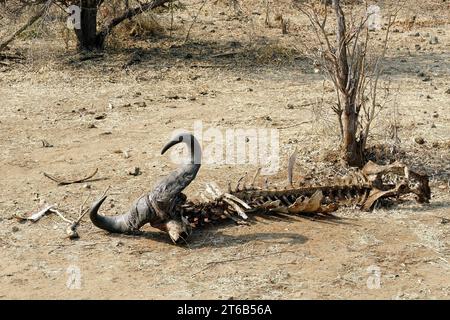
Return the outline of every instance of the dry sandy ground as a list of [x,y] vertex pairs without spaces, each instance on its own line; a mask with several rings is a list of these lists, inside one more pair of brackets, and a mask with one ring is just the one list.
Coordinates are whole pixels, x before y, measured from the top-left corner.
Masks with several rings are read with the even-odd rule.
[[[0,298],[89,299],[271,298],[278,299],[313,298],[336,299],[359,298],[412,299],[448,299],[450,292],[450,197],[448,184],[450,171],[450,88],[450,24],[422,24],[407,30],[400,24],[394,34],[386,68],[394,86],[393,98],[375,126],[370,144],[392,144],[393,105],[398,106],[398,123],[402,160],[430,174],[433,197],[428,206],[407,201],[368,213],[347,209],[335,213],[341,219],[326,221],[295,217],[291,219],[258,219],[250,226],[220,225],[196,231],[186,246],[174,246],[165,235],[149,227],[139,236],[112,235],[96,228],[86,218],[79,227],[80,239],[75,242],[64,237],[65,224],[55,216],[47,216],[36,223],[19,223],[13,216],[37,211],[45,203],[56,204],[68,217],[75,218],[84,199],[91,193],[90,201],[111,185],[110,195],[102,210],[109,215],[125,211],[129,204],[175,167],[167,155],[161,156],[158,151],[176,128],[193,129],[194,121],[201,120],[205,128],[279,128],[282,169],[272,180],[282,183],[285,176],[286,158],[296,146],[301,150],[295,174],[338,171],[336,164],[325,161],[327,152],[337,143],[332,113],[316,104],[324,95],[322,78],[293,46],[298,38],[296,32],[305,23],[292,8],[284,10],[291,19],[292,32],[280,38],[280,29],[264,27],[263,4],[243,8],[247,18],[234,18],[225,5],[206,5],[191,33],[191,41],[182,44],[191,16],[184,11],[177,12],[178,29],[173,34],[138,42],[134,48],[109,50],[102,59],[76,62],[73,50],[60,49],[60,41],[47,42],[41,39],[15,44],[28,58],[23,63],[0,67],[0,195]],[[185,190],[189,197],[198,197],[206,182],[213,181],[225,189],[227,181],[235,181],[247,171],[255,171],[256,165],[203,165],[197,179]],[[403,20],[416,11],[420,21],[448,20],[449,4],[441,1],[420,1],[421,6],[408,7]],[[43,171],[65,177],[78,177],[96,169],[101,180],[61,187],[43,176]],[[138,166],[143,173],[135,177],[127,173]],[[325,99],[333,100],[333,93],[326,87]],[[232,56],[212,57],[223,52],[237,52]],[[417,145],[414,137],[424,137],[425,144]],[[432,36],[438,36],[439,44],[428,43]],[[41,139],[48,141],[54,147],[44,148]],[[116,150],[127,150],[129,158],[123,156]],[[159,17],[166,24],[167,15]]]

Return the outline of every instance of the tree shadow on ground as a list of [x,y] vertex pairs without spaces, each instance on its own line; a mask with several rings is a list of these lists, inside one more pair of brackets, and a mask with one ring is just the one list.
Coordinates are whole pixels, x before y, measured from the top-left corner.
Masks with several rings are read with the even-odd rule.
[[[277,41],[264,36],[260,36],[251,41],[227,40],[215,40],[197,39],[184,42],[183,39],[160,37],[135,41],[123,47],[107,47],[100,56],[94,52],[93,56],[96,64],[100,66],[104,65],[109,67],[113,66],[125,69],[132,69],[140,66],[151,67],[155,69],[161,69],[182,64],[191,68],[219,68],[236,71],[247,71],[265,67],[278,68],[282,66],[299,68],[303,73],[314,74],[313,61],[305,54],[292,47],[280,45]],[[444,75],[450,73],[450,57],[449,53],[427,52],[411,54],[400,54],[393,56],[389,56],[384,59],[384,75],[389,76],[409,76],[414,75],[426,77],[432,73],[440,73]],[[65,53],[63,58],[69,65],[81,67],[92,66],[88,59],[78,53],[71,55]]]
[[[208,229],[196,230],[191,235],[185,242],[181,241],[179,247],[190,249],[199,249],[209,247],[221,248],[237,246],[254,241],[269,241],[273,244],[304,244],[308,239],[304,236],[296,233],[282,232],[266,232],[235,235],[225,234],[216,226]],[[173,244],[168,235],[162,232],[145,231],[136,237],[143,237],[150,240],[166,244]]]
[[426,53],[421,53],[409,55],[402,55],[387,57],[384,60],[385,68],[384,73],[388,75],[397,76],[416,76],[420,79],[425,82],[433,80],[432,75],[434,73],[439,74],[443,76],[449,74],[450,70],[450,53],[440,53],[428,52]]
[[191,68],[220,68],[234,70],[254,69],[260,67],[286,66],[297,67],[306,73],[314,73],[311,61],[295,49],[281,46],[272,40],[261,37],[255,41],[249,42],[237,41],[203,40],[189,41],[185,43],[181,41],[170,41],[173,43],[167,46],[167,39],[158,39],[154,42],[148,42],[146,45],[120,48],[108,48],[101,53],[88,53],[84,54],[76,53],[69,55],[65,54],[63,59],[69,66],[83,68],[95,65],[100,66],[117,67],[123,69],[131,69],[150,66],[154,69],[161,69],[182,64]]

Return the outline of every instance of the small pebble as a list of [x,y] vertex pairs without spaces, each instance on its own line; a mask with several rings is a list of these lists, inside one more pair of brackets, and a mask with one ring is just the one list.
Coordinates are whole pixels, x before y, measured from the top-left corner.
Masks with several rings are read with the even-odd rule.
[[425,140],[421,137],[417,137],[413,140],[418,144],[421,145],[425,143]]
[[47,141],[48,140],[43,139],[42,141],[41,139],[42,145],[44,148],[50,148],[54,146]]
[[117,241],[115,244],[116,247],[119,247],[124,245],[125,244],[121,241]]
[[134,105],[141,108],[145,108],[147,106],[146,103],[147,102],[141,101],[137,102],[135,102]]
[[141,175],[142,173],[139,167],[134,167],[134,169],[129,171],[128,172],[129,175],[136,176]]
[[438,38],[435,36],[431,37],[431,38],[429,42],[429,44],[433,44],[431,45],[437,44],[439,43]]
[[93,118],[96,120],[102,120],[106,118],[106,114],[101,114],[96,116]]

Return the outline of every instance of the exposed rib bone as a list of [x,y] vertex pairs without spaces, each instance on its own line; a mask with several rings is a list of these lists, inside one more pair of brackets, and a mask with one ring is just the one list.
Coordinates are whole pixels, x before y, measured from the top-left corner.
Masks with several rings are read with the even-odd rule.
[[[240,184],[245,177],[246,179],[247,173],[245,173],[245,175],[240,178],[237,183],[236,187],[236,191],[239,191]],[[245,187],[245,182],[244,184],[244,189]]]
[[49,211],[54,213],[58,215],[62,220],[71,224],[75,221],[73,221],[68,219],[64,217],[64,215],[56,209],[54,208],[50,208]]
[[294,167],[297,155],[297,149],[296,147],[293,153],[290,157],[288,163],[288,180],[289,186],[293,187],[293,167]]
[[207,183],[206,186],[205,191],[209,193],[212,196],[212,200],[213,199],[220,197],[221,193],[211,184],[213,183]]
[[259,176],[261,170],[261,166],[260,168],[259,166],[255,173],[252,180],[251,185],[253,187],[258,176]]
[[220,197],[223,193],[217,185],[216,183],[212,182],[208,184],[209,186],[213,191],[216,195],[216,197]]
[[239,205],[232,201],[227,198],[223,198],[224,201],[233,207],[233,208],[239,215],[241,217],[245,220],[249,218],[248,217],[245,213],[239,206]]
[[247,203],[240,199],[228,193],[224,193],[226,194],[223,194],[223,196],[238,203],[239,204],[240,204],[246,209],[251,209],[251,208]]

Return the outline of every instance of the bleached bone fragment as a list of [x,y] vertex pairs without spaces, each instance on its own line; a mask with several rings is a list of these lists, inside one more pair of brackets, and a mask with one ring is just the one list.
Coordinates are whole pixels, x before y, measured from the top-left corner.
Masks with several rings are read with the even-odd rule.
[[31,215],[32,216],[24,217],[20,216],[19,218],[24,220],[28,220],[34,222],[38,221],[40,219],[51,209],[55,207],[55,205],[48,205],[41,210]]
[[258,168],[255,173],[252,180],[251,185],[253,187],[257,178],[259,175],[261,171],[261,167],[258,167]]
[[296,147],[293,153],[290,157],[288,163],[288,182],[289,186],[293,186],[293,170],[295,163],[297,155],[297,149]]

